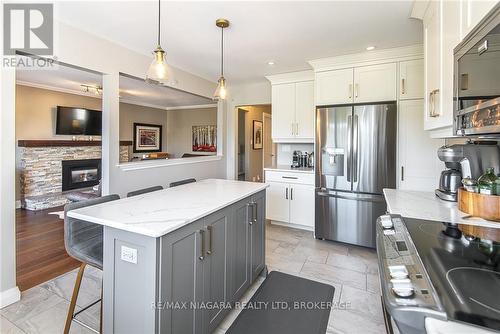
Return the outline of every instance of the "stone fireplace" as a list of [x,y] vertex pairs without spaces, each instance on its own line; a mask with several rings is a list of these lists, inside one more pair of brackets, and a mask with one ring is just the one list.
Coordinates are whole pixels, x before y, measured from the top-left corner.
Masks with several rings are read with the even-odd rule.
[[63,192],[71,190],[92,187],[100,183],[99,182],[101,177],[101,159],[85,159],[81,160],[62,160],[62,190]]
[[[17,152],[17,167],[19,178],[19,194],[22,207],[29,210],[39,210],[61,206],[69,202],[66,197],[67,193],[80,188],[90,188],[99,183],[101,176],[101,142],[95,141],[35,140],[19,140]],[[120,142],[120,158],[128,162],[128,153],[132,142]]]

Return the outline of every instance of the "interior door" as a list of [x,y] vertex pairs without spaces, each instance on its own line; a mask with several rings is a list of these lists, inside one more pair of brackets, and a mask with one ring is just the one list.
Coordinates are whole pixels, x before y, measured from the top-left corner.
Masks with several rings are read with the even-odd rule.
[[272,86],[272,138],[276,140],[294,138],[295,108],[295,83],[288,84],[277,84]]
[[316,187],[339,190],[351,191],[352,158],[351,154],[352,138],[352,106],[343,107],[321,108],[317,109],[317,121],[315,155],[317,169],[316,176]]
[[386,104],[355,106],[353,120],[353,146],[352,151],[353,161],[352,165],[353,185],[353,191],[375,194],[383,194],[383,188],[396,188],[396,155],[397,111],[396,103]]

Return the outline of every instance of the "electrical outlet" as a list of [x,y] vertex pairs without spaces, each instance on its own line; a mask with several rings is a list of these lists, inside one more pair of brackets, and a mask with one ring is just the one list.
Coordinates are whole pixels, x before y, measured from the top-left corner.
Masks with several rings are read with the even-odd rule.
[[132,248],[125,246],[121,246],[121,260],[125,261],[130,263],[137,264],[137,249]]

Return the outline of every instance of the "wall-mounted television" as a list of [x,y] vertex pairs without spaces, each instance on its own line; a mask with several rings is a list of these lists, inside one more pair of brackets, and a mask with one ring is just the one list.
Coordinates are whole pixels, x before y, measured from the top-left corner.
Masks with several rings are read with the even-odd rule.
[[56,123],[56,135],[90,135],[100,136],[102,133],[102,113],[99,111],[81,108],[58,106],[57,108]]

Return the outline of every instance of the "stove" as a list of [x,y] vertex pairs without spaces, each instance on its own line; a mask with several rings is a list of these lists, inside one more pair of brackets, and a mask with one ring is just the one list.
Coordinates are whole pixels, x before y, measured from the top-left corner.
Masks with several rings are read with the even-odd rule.
[[425,318],[430,317],[442,320],[450,320],[494,331],[500,331],[500,230],[464,224],[452,224],[406,218],[396,215],[384,215],[377,220],[377,246],[384,310],[396,323],[402,333],[425,333]]

